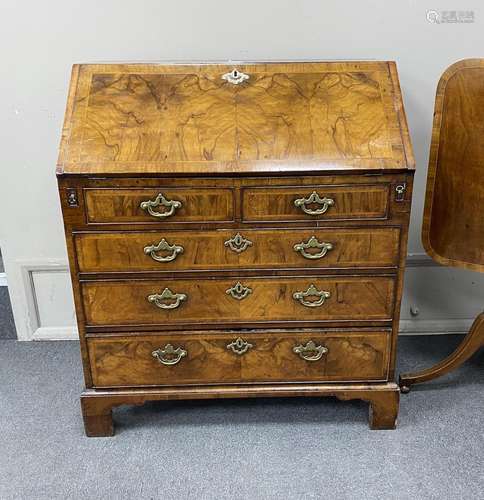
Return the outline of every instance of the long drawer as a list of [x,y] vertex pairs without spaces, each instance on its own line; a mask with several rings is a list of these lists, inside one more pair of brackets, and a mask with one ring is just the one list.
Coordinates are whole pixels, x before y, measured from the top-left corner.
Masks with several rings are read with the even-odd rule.
[[397,267],[399,254],[399,229],[391,227],[370,227],[361,229],[243,230],[239,232],[232,230],[192,231],[81,233],[75,235],[75,246],[80,272],[109,272],[191,270],[221,270],[241,268],[247,269],[272,268],[346,268]]
[[385,276],[375,277],[291,277],[271,278],[265,277],[232,279],[183,279],[86,281],[81,283],[86,323],[93,326],[114,325],[162,325],[203,322],[212,324],[225,323],[258,323],[284,321],[348,321],[391,320],[394,301],[394,278]]
[[327,332],[315,331],[302,333],[286,332],[264,332],[254,333],[230,332],[178,335],[148,335],[132,337],[105,337],[88,339],[88,348],[94,386],[101,387],[164,385],[283,382],[312,381],[316,382],[335,381],[384,381],[387,377],[391,336],[387,330]]

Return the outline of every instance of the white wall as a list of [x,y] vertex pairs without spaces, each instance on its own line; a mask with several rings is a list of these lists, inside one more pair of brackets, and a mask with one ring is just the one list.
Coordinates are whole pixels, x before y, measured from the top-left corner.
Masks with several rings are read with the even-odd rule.
[[[64,0],[38,1],[2,0],[0,7],[0,45],[1,49],[0,110],[1,161],[0,166],[0,238],[19,337],[23,339],[53,335],[61,337],[72,333],[73,314],[66,270],[66,254],[54,171],[71,64],[75,62],[188,60],[387,59],[397,60],[418,167],[409,252],[418,256],[422,254],[419,234],[435,89],[439,76],[448,65],[463,58],[484,56],[484,10],[478,0],[454,1],[401,0],[343,1],[290,0],[186,1]],[[474,273],[422,266],[409,269],[403,314],[405,331],[439,331],[449,326],[462,331],[483,306],[484,278]],[[475,12],[475,24],[430,24],[425,16],[429,9],[455,10],[463,9]],[[422,311],[416,321],[411,319],[407,311],[412,304]],[[35,273],[27,272],[32,265]]]

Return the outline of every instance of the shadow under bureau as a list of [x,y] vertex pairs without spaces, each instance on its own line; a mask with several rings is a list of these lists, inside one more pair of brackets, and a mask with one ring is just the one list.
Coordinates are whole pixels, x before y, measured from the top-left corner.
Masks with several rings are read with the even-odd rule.
[[328,396],[369,401],[371,428],[394,428],[400,399],[394,371],[414,164],[395,66],[392,62],[325,62],[317,63],[257,63],[234,66],[213,64],[187,65],[74,65],[57,171],[80,338],[86,388],[80,399],[88,436],[113,435],[112,408],[124,404],[140,404],[150,400],[282,396]]

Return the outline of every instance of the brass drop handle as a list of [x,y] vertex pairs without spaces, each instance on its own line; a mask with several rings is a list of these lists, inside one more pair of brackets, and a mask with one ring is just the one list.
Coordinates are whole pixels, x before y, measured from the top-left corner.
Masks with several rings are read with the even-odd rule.
[[[182,302],[187,300],[187,295],[182,293],[173,293],[169,288],[165,288],[161,294],[152,294],[147,297],[148,302],[152,303],[158,307],[162,309],[174,309],[180,306]],[[169,301],[168,303],[165,301]]]
[[158,360],[162,364],[168,366],[174,365],[178,363],[183,357],[187,356],[187,351],[181,347],[175,349],[171,344],[167,344],[163,349],[160,348],[152,352],[152,356]]
[[[305,292],[298,291],[293,294],[293,298],[301,303],[304,307],[318,307],[322,306],[325,302],[331,295],[329,291],[321,291],[316,288],[314,284],[311,284]],[[304,300],[308,297],[319,297],[319,300],[312,301]]]
[[[307,214],[312,215],[319,215],[323,214],[327,211],[329,207],[334,206],[335,202],[334,199],[326,197],[320,197],[316,191],[313,191],[308,198],[299,198],[294,201],[294,205],[299,208]],[[307,207],[306,205],[310,205],[312,204],[321,205],[321,208],[315,209],[314,210]]]
[[303,359],[307,361],[317,361],[321,359],[323,355],[328,352],[328,348],[320,345],[316,345],[314,341],[310,340],[304,345],[298,345],[293,348],[293,352],[298,355]]
[[[162,193],[159,193],[154,200],[149,200],[141,202],[140,207],[142,210],[146,210],[151,216],[158,218],[166,218],[172,216],[175,212],[175,210],[182,207],[182,203],[177,200],[170,200],[166,199]],[[158,212],[152,209],[161,205],[169,210],[162,212]]]
[[[160,262],[168,262],[172,261],[176,259],[178,255],[184,252],[184,247],[180,245],[175,244],[171,245],[163,238],[157,245],[151,245],[144,247],[144,253],[149,256],[154,260]],[[162,256],[156,254],[159,252],[172,252],[168,255]]]
[[[329,251],[333,249],[333,244],[326,242],[319,242],[315,236],[311,236],[307,242],[302,242],[297,244],[293,247],[296,252],[300,252],[303,257],[307,259],[319,259],[324,257],[327,253]],[[308,249],[319,249],[321,252],[313,253],[307,252]]]

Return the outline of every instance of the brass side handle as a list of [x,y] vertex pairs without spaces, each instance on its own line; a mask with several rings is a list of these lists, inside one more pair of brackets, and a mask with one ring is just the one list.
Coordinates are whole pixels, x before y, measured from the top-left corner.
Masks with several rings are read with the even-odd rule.
[[[333,249],[333,244],[328,242],[319,242],[315,236],[311,236],[307,242],[302,242],[297,244],[293,247],[296,252],[300,252],[303,257],[307,259],[319,259],[324,257],[327,253],[329,251]],[[308,249],[319,249],[320,251],[316,253],[307,252]]]
[[[329,291],[321,291],[316,288],[314,284],[311,284],[305,292],[298,291],[293,294],[293,298],[301,303],[304,307],[318,307],[322,306],[325,302],[331,295]],[[319,297],[319,299],[314,301],[304,300],[309,297]]]
[[253,344],[249,343],[245,341],[240,337],[237,338],[237,339],[228,344],[227,344],[226,348],[231,350],[236,354],[240,356],[244,354],[250,349],[253,347]]
[[323,355],[327,353],[328,349],[325,347],[320,345],[316,345],[314,341],[310,340],[304,345],[301,344],[294,347],[293,350],[294,353],[299,355],[301,358],[307,361],[317,361],[321,359]]
[[229,247],[233,252],[240,253],[246,250],[248,247],[253,245],[253,242],[245,238],[239,233],[228,240],[224,242],[224,246]]
[[240,281],[228,289],[226,290],[226,294],[231,295],[234,299],[241,300],[245,299],[248,295],[252,293],[252,289],[250,287],[244,286]]
[[[182,203],[177,200],[169,200],[161,193],[159,193],[154,200],[149,200],[141,202],[140,207],[141,209],[146,211],[154,217],[159,218],[167,218],[173,215],[177,209],[182,207]],[[160,206],[167,208],[167,210],[162,212],[158,212],[152,209]]]
[[[156,245],[149,245],[144,248],[144,253],[149,256],[154,260],[160,262],[168,262],[172,261],[176,259],[178,255],[184,252],[184,247],[180,245],[175,244],[171,245],[164,238]],[[162,256],[157,254],[157,252],[170,252],[169,255]]]
[[160,348],[152,352],[152,356],[157,359],[160,363],[164,365],[169,366],[177,364],[180,360],[188,354],[186,350],[181,347],[175,349],[171,344],[167,344],[163,349]]
[[165,288],[161,294],[152,294],[147,297],[148,302],[152,303],[158,307],[162,309],[174,309],[180,306],[181,303],[187,300],[187,295],[182,293],[173,293],[169,288]]
[[[314,190],[308,198],[299,198],[294,201],[294,205],[299,208],[307,214],[312,215],[319,215],[323,214],[327,211],[329,207],[334,206],[335,202],[334,199],[326,197],[322,197]],[[315,205],[313,204],[321,205],[321,208],[315,209],[310,209],[305,205]]]

